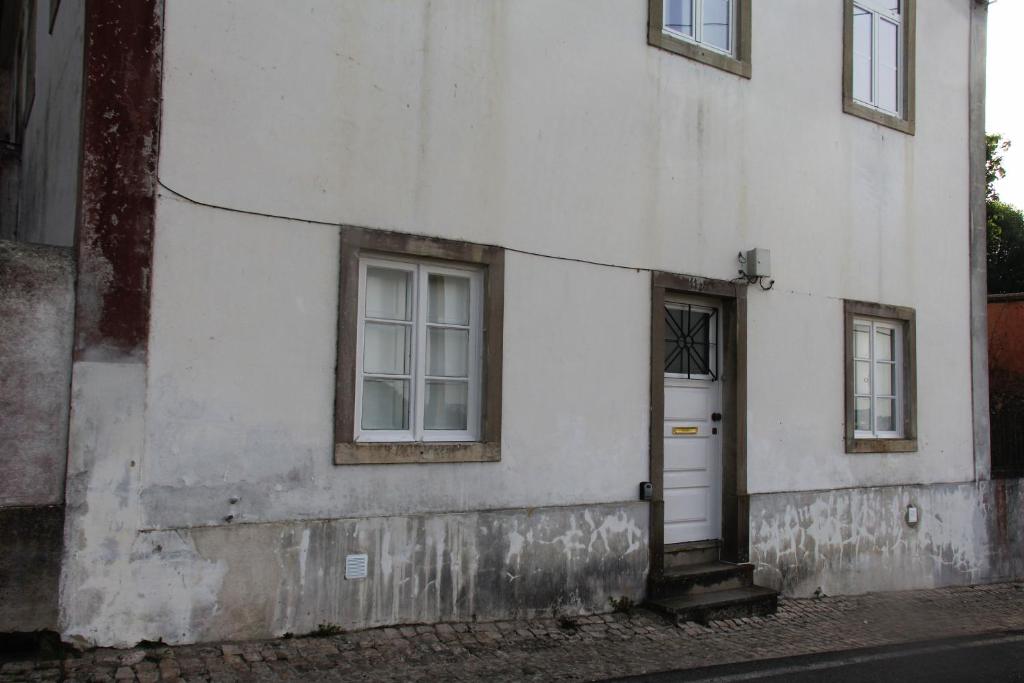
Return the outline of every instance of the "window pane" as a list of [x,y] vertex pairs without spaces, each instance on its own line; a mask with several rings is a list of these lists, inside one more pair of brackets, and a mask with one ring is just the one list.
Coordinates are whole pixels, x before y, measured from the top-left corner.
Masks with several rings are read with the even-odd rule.
[[894,399],[876,399],[876,409],[877,413],[876,417],[877,431],[881,432],[890,431],[895,431],[894,418],[894,413],[893,409]]
[[411,272],[375,267],[368,267],[366,277],[365,316],[373,318],[411,321],[412,285]]
[[893,390],[895,385],[895,365],[890,363],[876,363],[875,378],[875,391],[877,396],[891,396],[895,395]]
[[664,6],[664,28],[671,31],[692,37],[693,35],[693,4],[692,0],[666,0]]
[[875,360],[894,360],[894,337],[893,330],[884,328],[876,328],[875,351]]
[[432,376],[457,377],[468,377],[469,343],[469,330],[441,328],[427,328],[427,351],[428,361],[426,374]]
[[870,354],[869,344],[870,340],[870,328],[864,325],[855,325],[854,332],[854,354],[856,358],[870,359]]
[[448,275],[430,274],[428,283],[429,295],[428,318],[429,322],[462,325],[468,325],[470,316],[470,278]]
[[428,430],[467,430],[468,383],[462,382],[426,381],[426,387],[424,413],[424,428]]
[[407,430],[409,426],[409,380],[387,380],[365,379],[363,386],[361,428],[365,430]]
[[860,395],[871,394],[870,369],[870,363],[867,361],[855,361],[854,373],[855,382],[854,389],[854,393]]
[[853,14],[853,97],[869,104],[872,100],[872,14],[854,5]]
[[715,351],[712,339],[712,327],[715,323],[710,312],[700,310],[665,307],[665,372],[669,373],[691,375],[712,375],[714,371],[713,355]]
[[859,431],[871,431],[870,407],[871,400],[868,398],[856,398],[855,403],[855,429]]
[[702,35],[701,42],[709,44],[723,51],[731,51],[730,8],[731,4],[730,0],[703,0]]
[[896,112],[898,108],[898,26],[892,22],[880,18],[878,25],[878,81],[877,106],[888,111]]
[[367,322],[365,326],[363,350],[363,368],[365,373],[372,373],[404,375],[409,373],[411,343],[410,345],[411,327],[406,325],[386,324]]

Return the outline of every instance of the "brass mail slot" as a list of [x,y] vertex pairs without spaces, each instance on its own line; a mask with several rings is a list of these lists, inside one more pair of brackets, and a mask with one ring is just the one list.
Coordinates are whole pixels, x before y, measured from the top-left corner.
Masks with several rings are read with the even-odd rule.
[[699,428],[697,427],[672,427],[672,435],[694,435],[698,434]]

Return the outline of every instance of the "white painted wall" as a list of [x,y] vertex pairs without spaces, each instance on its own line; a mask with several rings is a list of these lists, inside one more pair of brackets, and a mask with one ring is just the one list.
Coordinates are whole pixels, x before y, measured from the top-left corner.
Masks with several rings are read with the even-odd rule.
[[80,121],[83,68],[83,38],[85,2],[81,0],[66,0],[61,2],[51,35],[49,29],[51,0],[32,0],[36,5],[36,53],[35,98],[25,130],[22,146],[21,189],[19,213],[18,240],[63,246],[74,246],[81,131]]
[[154,526],[220,523],[231,512],[238,522],[466,510],[632,500],[639,481],[647,478],[648,308],[634,305],[649,294],[649,274],[508,253],[506,260],[505,313],[502,462],[496,463],[359,466],[332,465],[339,229],[210,210],[162,195],[158,208],[143,484],[146,524]]
[[[213,205],[283,216],[457,238],[550,255],[727,279],[735,275],[737,251],[755,246],[772,248],[776,290],[750,293],[748,489],[752,492],[967,480],[973,476],[969,382],[967,131],[968,3],[946,0],[918,3],[917,134],[908,136],[842,113],[841,105],[842,4],[786,0],[757,5],[753,19],[753,78],[748,81],[646,45],[646,0],[361,1],[284,4],[262,0],[168,0],[160,177],[174,191]],[[338,229],[197,207],[165,194],[159,203],[143,488],[145,518],[153,526],[218,523],[237,494],[239,518],[253,520],[624,500],[647,475],[648,274],[508,253],[502,463],[352,468],[330,466]],[[912,455],[848,455],[843,452],[843,297],[917,309],[920,451]]]

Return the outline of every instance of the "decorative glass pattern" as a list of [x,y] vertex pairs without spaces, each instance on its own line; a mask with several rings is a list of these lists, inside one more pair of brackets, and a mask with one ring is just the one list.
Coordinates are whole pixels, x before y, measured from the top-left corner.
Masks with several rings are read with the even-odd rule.
[[665,307],[665,333],[664,344],[666,373],[693,378],[718,380],[717,323],[717,310],[688,304],[672,304]]

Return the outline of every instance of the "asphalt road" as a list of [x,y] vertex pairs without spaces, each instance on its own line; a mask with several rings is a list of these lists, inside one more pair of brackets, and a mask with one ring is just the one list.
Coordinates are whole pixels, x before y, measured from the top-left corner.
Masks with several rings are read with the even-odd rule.
[[759,681],[805,683],[824,681],[831,683],[860,683],[870,681],[898,681],[902,683],[979,681],[992,682],[1024,682],[1024,633],[1004,633],[980,637],[976,636],[941,641],[768,660],[639,676],[617,680],[625,683],[728,682]]

